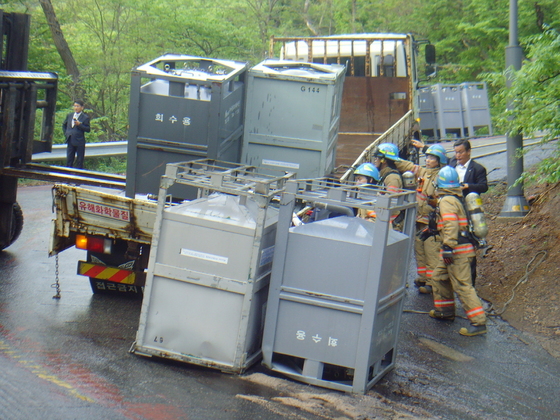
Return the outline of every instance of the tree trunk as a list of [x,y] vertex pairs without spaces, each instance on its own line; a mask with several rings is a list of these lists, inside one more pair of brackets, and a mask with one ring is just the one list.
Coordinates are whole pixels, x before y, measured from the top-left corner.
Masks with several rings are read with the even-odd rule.
[[56,16],[51,0],[39,0],[42,7],[54,41],[57,50],[64,63],[67,72],[72,78],[73,84],[71,87],[71,93],[73,97],[73,100],[79,99],[86,100],[85,95],[85,91],[81,85],[80,74],[77,64],[67,43]]
[[309,17],[308,12],[310,4],[310,0],[306,0],[304,4],[303,14],[305,22],[307,27],[314,36],[318,36],[318,32],[317,30],[314,26]]
[[352,33],[355,33],[356,30],[355,26],[356,16],[356,0],[352,0],[352,7],[351,14],[352,12],[351,21],[351,25]]

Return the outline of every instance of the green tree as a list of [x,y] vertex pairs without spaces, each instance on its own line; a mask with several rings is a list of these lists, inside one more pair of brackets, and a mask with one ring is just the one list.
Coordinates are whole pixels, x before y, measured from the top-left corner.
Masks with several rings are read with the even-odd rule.
[[[213,0],[205,2],[170,0],[166,1],[96,0],[61,0],[56,3],[56,11],[60,25],[79,68],[80,77],[87,94],[87,108],[93,118],[91,140],[120,140],[127,137],[129,84],[131,68],[169,52],[220,58],[235,58],[262,55],[262,50],[251,37],[247,23],[241,24],[241,13],[232,13],[236,5],[234,1],[225,5]],[[68,77],[61,60],[52,54],[53,50],[46,45],[53,42],[46,29],[45,19],[35,8],[34,21],[39,29],[34,31],[44,36],[33,56],[37,70],[58,71],[60,76],[59,102],[61,107],[60,118],[67,112],[68,104],[73,100],[72,87],[73,78]],[[41,51],[50,49],[49,62],[41,62]],[[63,141],[59,132],[58,142]]]
[[[489,76],[490,81],[501,86],[497,94],[497,99],[504,103],[510,103],[514,105],[503,112],[497,119],[508,133],[522,133],[526,136],[531,136],[542,133],[542,142],[545,143],[560,137],[560,70],[558,66],[558,57],[560,57],[560,33],[550,27],[544,26],[544,32],[528,38],[526,45],[527,58],[518,72],[508,68],[503,74]],[[554,154],[540,163],[535,173],[531,174],[525,173],[522,178],[529,181],[544,182],[560,182],[560,148],[558,144]],[[510,88],[503,87],[503,83],[506,73],[510,73],[513,80]]]
[[[491,87],[492,108],[498,133],[506,129],[504,114],[506,97],[502,88],[509,19],[508,0],[490,2],[483,0],[211,0],[203,2],[190,0],[58,0],[54,3],[57,18],[75,60],[87,94],[90,111],[94,115],[95,132],[91,137],[106,140],[127,138],[130,69],[168,52],[247,61],[254,65],[267,55],[269,36],[325,35],[358,32],[412,32],[418,39],[429,39],[438,49],[439,74],[433,83],[456,83],[480,80],[493,80]],[[68,73],[56,49],[43,12],[35,0],[8,0],[2,5],[6,10],[33,13],[29,68],[38,71],[57,71],[60,78],[59,100],[60,114],[65,115],[72,99],[72,72]],[[546,24],[554,28],[560,26],[560,4],[555,0],[537,0],[537,2],[519,2],[519,33],[528,56],[537,68],[542,61],[533,46],[541,42],[538,38]],[[534,114],[542,112],[533,107]]]

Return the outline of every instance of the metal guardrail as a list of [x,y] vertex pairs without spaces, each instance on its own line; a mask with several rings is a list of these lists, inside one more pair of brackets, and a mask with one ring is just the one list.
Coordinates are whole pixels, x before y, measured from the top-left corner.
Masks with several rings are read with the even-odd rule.
[[[56,183],[67,183],[96,186],[108,188],[124,189],[126,185],[126,177],[122,175],[99,172],[53,165],[46,162],[66,161],[66,144],[52,145],[52,151],[37,153],[32,155],[32,162],[13,166],[0,167],[0,174],[8,176],[46,181]],[[121,141],[117,142],[97,143],[90,143],[86,145],[86,157],[115,156],[127,155],[127,141]]]
[[[494,137],[470,139],[472,147],[472,157],[477,158],[504,153],[506,149],[506,145],[505,136],[494,136]],[[127,141],[120,141],[116,142],[96,143],[90,143],[86,145],[86,157],[92,157],[117,156],[123,156],[127,154]],[[368,147],[355,162],[353,168],[360,164],[371,160],[371,153],[377,145],[383,142],[388,142],[399,144],[397,139],[404,139],[406,134],[399,130],[395,130],[391,129]],[[66,144],[52,146],[54,151],[39,153],[33,155],[33,162],[42,162],[62,160],[66,160]],[[538,136],[534,138],[523,138],[524,147],[532,146],[540,143],[542,137]],[[445,141],[441,143],[449,154],[453,149],[453,141]],[[348,180],[352,171],[350,168],[343,176],[341,180]],[[407,113],[403,118],[411,118]],[[393,127],[394,127],[402,121],[398,121]]]
[[108,188],[124,189],[126,184],[126,177],[123,175],[112,174],[57,166],[52,166],[32,163],[16,167],[5,167],[0,170],[2,175],[20,178],[25,178],[57,183],[70,183],[84,185],[90,185]]
[[[86,144],[86,157],[98,157],[119,156],[123,156],[127,154],[127,147],[128,141],[118,141],[114,142],[90,143]],[[52,152],[45,152],[33,154],[32,158],[33,162],[42,162],[62,160],[66,160],[66,144],[58,144],[52,146]]]

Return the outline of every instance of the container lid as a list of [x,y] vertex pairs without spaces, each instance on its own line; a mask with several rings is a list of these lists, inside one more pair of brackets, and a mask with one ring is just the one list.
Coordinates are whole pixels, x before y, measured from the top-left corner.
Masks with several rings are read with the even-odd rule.
[[291,228],[290,231],[294,233],[325,238],[339,241],[355,243],[366,245],[370,245],[373,240],[374,223],[356,217],[340,216],[310,223]]
[[[259,211],[265,211],[258,207],[257,203],[249,198],[242,197],[231,195],[219,193],[215,193],[207,197],[202,198],[171,207],[165,210],[167,212],[188,216],[209,221],[253,229],[256,227],[256,223]],[[278,209],[269,206],[266,213],[267,217],[265,226],[275,223],[278,219]]]
[[[342,216],[331,218],[318,221],[290,228],[290,232],[305,235],[362,245],[372,245],[375,241],[374,236],[375,222],[370,221],[356,217]],[[388,244],[401,240],[406,236],[401,233],[390,229],[389,233]]]
[[323,64],[303,62],[298,62],[287,60],[267,59],[250,69],[249,73],[262,77],[266,77],[278,79],[287,79],[308,81],[318,80],[322,82],[336,80],[345,73],[345,66],[337,64]]
[[194,56],[174,54],[166,54],[155,59],[145,64],[138,66],[136,70],[143,72],[147,75],[159,76],[170,80],[177,79],[183,79],[205,81],[221,81],[230,78],[237,73],[241,73],[249,67],[248,63],[229,60],[207,58]]

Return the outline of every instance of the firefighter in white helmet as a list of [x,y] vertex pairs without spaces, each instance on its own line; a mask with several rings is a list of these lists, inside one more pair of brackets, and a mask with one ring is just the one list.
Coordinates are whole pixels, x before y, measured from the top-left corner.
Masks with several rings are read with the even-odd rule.
[[487,333],[486,316],[481,301],[472,285],[470,265],[472,259],[475,255],[475,250],[468,238],[468,217],[460,199],[462,192],[457,171],[450,166],[446,166],[438,172],[436,193],[437,199],[437,226],[442,242],[440,259],[432,274],[433,297],[435,309],[429,312],[430,317],[441,320],[453,320],[455,316],[455,303],[454,292],[456,292],[470,322],[468,327],[460,329],[459,334],[467,336],[473,336]]
[[[441,167],[447,164],[447,158],[444,147],[435,143],[426,150],[426,168],[405,160],[395,162],[397,169],[401,172],[412,171],[418,179],[417,188],[417,209],[415,251],[418,277],[414,282],[419,288],[419,292],[427,294],[432,292],[431,278],[433,270],[438,262],[440,246],[440,239],[435,224],[435,187],[434,182]],[[433,218],[430,224],[430,214]]]

